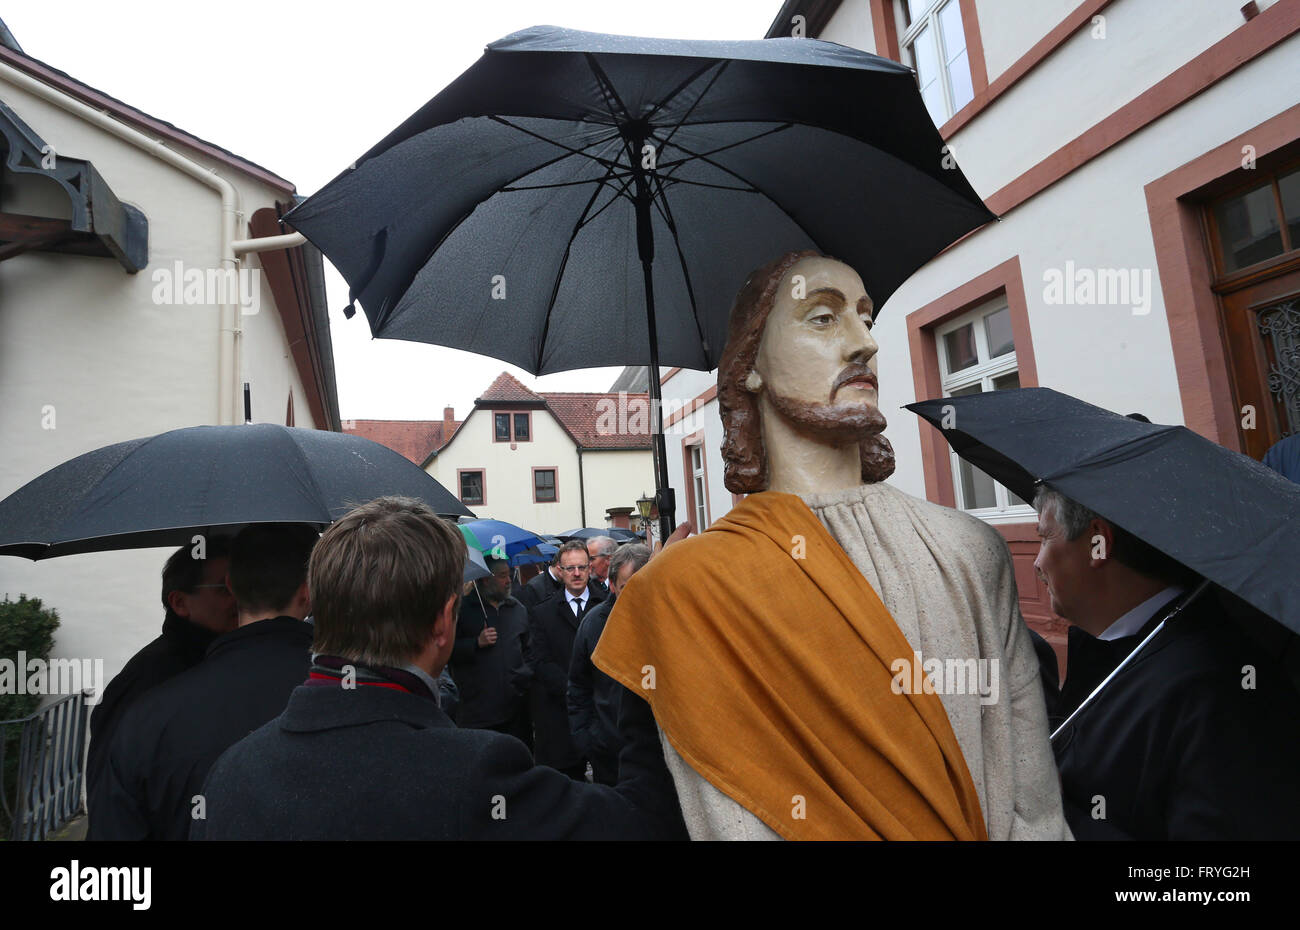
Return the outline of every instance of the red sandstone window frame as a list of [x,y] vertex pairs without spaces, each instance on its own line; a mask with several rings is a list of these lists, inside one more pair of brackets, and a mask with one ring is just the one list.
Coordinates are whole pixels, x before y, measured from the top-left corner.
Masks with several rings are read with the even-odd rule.
[[[915,393],[917,401],[942,397],[942,376],[935,331],[944,324],[999,296],[1005,296],[1010,315],[1021,387],[1037,387],[1038,380],[1020,263],[1018,254],[908,315],[906,321]],[[948,445],[939,430],[918,417],[926,495],[928,500],[950,507],[957,505]]]
[[[534,466],[531,471],[532,477],[533,502],[538,504],[555,503],[559,503],[559,495],[558,466]],[[554,497],[550,499],[539,499],[537,492],[537,473],[540,471],[547,471],[552,472],[554,480]]]
[[[457,469],[457,496],[460,501],[468,506],[484,506],[486,503],[486,468],[465,468],[463,469]],[[462,475],[468,473],[476,473],[480,474],[481,499],[474,501],[466,500],[463,496],[463,492]]]

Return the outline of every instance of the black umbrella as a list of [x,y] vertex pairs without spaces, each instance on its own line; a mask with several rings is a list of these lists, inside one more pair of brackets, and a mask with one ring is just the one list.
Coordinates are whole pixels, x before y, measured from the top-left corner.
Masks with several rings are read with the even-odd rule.
[[250,523],[302,523],[325,527],[356,505],[384,495],[414,496],[445,516],[470,512],[430,475],[394,451],[358,436],[268,424],[190,427],[103,447],[57,466],[0,501],[0,553],[36,560],[85,552],[188,544],[194,534],[233,530]]
[[[817,249],[857,268],[878,308],[913,271],[962,235],[993,218],[952,160],[928,115],[911,69],[865,52],[818,40],[692,41],[624,37],[537,26],[492,43],[476,64],[285,219],[326,254],[361,302],[374,336],[446,345],[502,359],[537,374],[601,365],[671,365],[707,371],[716,367],[724,346],[729,305],[750,271],[791,249]],[[672,530],[674,500],[667,482],[659,378],[649,378],[656,436],[656,476],[664,539]]]
[[1027,388],[929,400],[906,406],[939,428],[955,452],[1028,501],[1039,481],[1090,509],[1179,562],[1292,631],[1300,634],[1300,487],[1245,455],[1225,448],[1181,426],[1150,424],[1119,415],[1046,388]]

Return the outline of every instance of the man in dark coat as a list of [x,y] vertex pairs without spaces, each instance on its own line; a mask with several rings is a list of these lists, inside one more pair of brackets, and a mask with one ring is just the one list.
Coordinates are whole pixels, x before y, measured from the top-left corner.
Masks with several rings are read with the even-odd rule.
[[493,730],[514,736],[532,748],[532,727],[525,694],[519,690],[524,664],[523,646],[528,624],[528,610],[510,595],[510,569],[508,561],[488,558],[487,563],[493,575],[475,582],[475,591],[465,599],[457,624],[456,639],[449,666],[459,689],[459,708],[455,723],[462,727]]
[[585,544],[578,539],[563,544],[557,555],[557,571],[564,579],[564,589],[529,610],[528,663],[534,674],[531,705],[535,730],[535,755],[539,763],[553,767],[577,779],[585,778],[586,764],[570,733],[566,694],[576,632],[584,613],[604,598],[588,585],[589,557]]
[[651,552],[647,546],[637,544],[623,546],[611,556],[608,573],[610,596],[586,612],[577,631],[570,668],[567,701],[572,736],[578,751],[591,762],[594,782],[611,785],[617,782],[619,750],[623,747],[618,732],[618,705],[625,689],[593,664],[591,658],[619,593],[634,574],[650,560]]
[[535,576],[525,583],[517,596],[517,600],[530,610],[560,591],[565,587],[560,573],[556,567],[558,563],[558,550],[550,565],[546,566]]
[[[1294,788],[1295,771],[1300,770],[1300,700],[1282,670],[1232,623],[1209,590],[1188,601],[1195,578],[1185,568],[1075,502],[1049,489],[1036,497],[1042,543],[1035,565],[1047,584],[1054,612],[1071,622],[1065,680],[1057,697],[1061,717],[1079,711],[1053,742],[1067,819],[1076,839],[1274,839],[1300,836],[1300,794]],[[1086,698],[1181,602],[1188,602],[1090,702]]]
[[186,839],[192,819],[202,819],[207,806],[199,791],[210,767],[225,749],[281,712],[292,690],[307,677],[313,628],[303,620],[311,611],[306,582],[307,561],[318,534],[311,527],[282,524],[265,524],[248,527],[233,540],[228,581],[238,604],[239,628],[214,640],[201,664],[141,698],[123,719],[109,751],[100,803],[90,822],[88,839]]
[[89,815],[93,819],[108,750],[114,733],[128,708],[142,695],[199,663],[214,638],[237,627],[236,603],[225,582],[228,566],[229,538],[215,537],[179,549],[166,561],[162,575],[162,601],[166,612],[161,634],[133,656],[105,688],[101,701],[90,716],[90,738],[86,777]]
[[[190,838],[225,840],[683,839],[686,834],[659,747],[647,738],[652,753],[627,752],[620,762],[621,782],[614,788],[577,782],[534,762],[519,740],[492,731],[455,728],[438,707],[434,680],[453,650],[465,551],[464,539],[419,501],[383,497],[358,508],[334,524],[321,539],[311,563],[310,586],[314,599],[316,665],[307,685],[295,689],[283,714],[229,749],[213,767],[204,789],[208,817],[194,824]],[[376,566],[386,567],[382,583],[377,583]]]

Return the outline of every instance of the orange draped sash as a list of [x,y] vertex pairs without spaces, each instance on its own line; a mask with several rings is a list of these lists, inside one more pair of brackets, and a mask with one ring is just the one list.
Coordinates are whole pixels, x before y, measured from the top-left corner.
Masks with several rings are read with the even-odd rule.
[[632,579],[616,603],[592,660],[601,670],[649,701],[658,724],[687,765],[786,839],[985,840],[987,835],[975,786],[938,695],[895,693],[893,662],[911,662],[914,651],[867,580],[803,501],[794,495],[767,492],[750,496],[701,535],[665,549]]

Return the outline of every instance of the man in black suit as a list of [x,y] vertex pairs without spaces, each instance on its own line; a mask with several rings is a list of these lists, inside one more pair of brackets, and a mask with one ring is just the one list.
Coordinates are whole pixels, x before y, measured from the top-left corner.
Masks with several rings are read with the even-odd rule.
[[[1293,783],[1300,765],[1300,700],[1282,669],[1226,616],[1216,597],[1209,589],[1188,600],[1198,578],[1184,567],[1093,512],[1048,488],[1035,497],[1041,546],[1035,566],[1047,584],[1054,612],[1071,622],[1065,680],[1055,698],[1061,718],[1079,710],[1053,742],[1068,823],[1077,839],[1279,839],[1300,836],[1300,796]],[[1184,600],[1188,602],[1091,701],[1089,696]]]
[[283,714],[235,745],[217,761],[204,787],[208,817],[195,823],[190,838],[226,840],[271,839],[685,839],[679,808],[661,801],[672,785],[652,731],[633,743],[620,759],[621,782],[614,788],[578,783],[534,762],[518,739],[490,731],[456,728],[439,709],[435,679],[453,650],[466,548],[462,537],[418,500],[381,497],[350,512],[325,532],[312,558],[309,576],[315,616],[315,661],[309,681],[293,693]]
[[150,692],[133,706],[121,722],[108,753],[101,796],[89,826],[89,840],[186,839],[192,820],[204,817],[206,804],[199,791],[211,765],[228,747],[282,711],[291,691],[307,677],[313,628],[303,620],[312,611],[306,585],[307,562],[318,534],[312,527],[288,524],[260,524],[243,529],[232,542],[228,582],[238,604],[238,628],[215,639],[201,664]]
[[237,622],[236,603],[225,582],[228,568],[229,538],[215,537],[179,548],[166,562],[162,574],[162,601],[166,612],[161,634],[135,654],[105,688],[103,697],[90,718],[91,731],[86,777],[88,808],[92,819],[112,736],[128,708],[142,695],[199,663],[215,637],[235,629]]
[[616,784],[618,756],[623,742],[618,732],[619,706],[624,688],[593,664],[591,659],[618,596],[634,574],[647,564],[651,557],[650,549],[642,544],[629,544],[617,549],[609,563],[609,597],[584,613],[577,632],[570,666],[567,699],[571,731],[577,750],[591,762],[594,782],[605,784]]
[[587,610],[605,598],[601,593],[589,585],[589,557],[585,542],[573,540],[564,544],[557,554],[556,570],[564,580],[564,588],[529,610],[528,662],[534,673],[532,706],[535,729],[535,753],[538,763],[551,766],[577,779],[585,778],[586,763],[574,742],[570,731],[566,695],[569,671],[577,629]]

